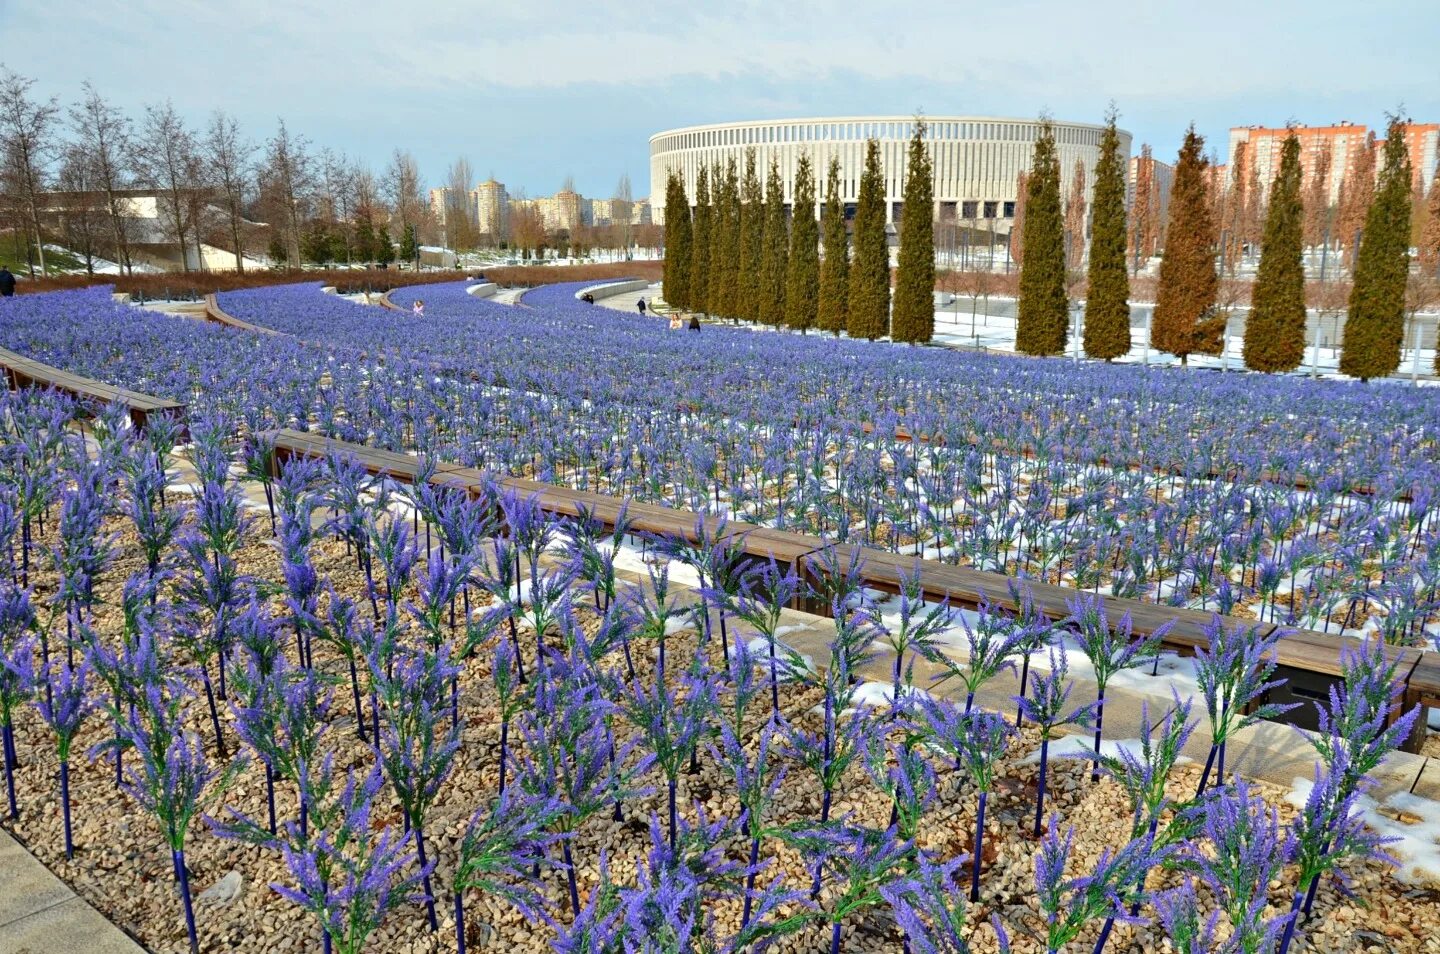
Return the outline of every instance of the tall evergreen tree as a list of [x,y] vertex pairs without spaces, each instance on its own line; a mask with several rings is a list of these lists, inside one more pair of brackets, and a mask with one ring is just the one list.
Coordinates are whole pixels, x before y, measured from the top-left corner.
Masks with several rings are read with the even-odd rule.
[[692,233],[691,212],[683,181],[679,173],[672,170],[667,177],[665,216],[665,256],[663,266],[663,293],[666,303],[675,308],[682,309],[691,307],[689,288],[692,254]]
[[839,158],[832,156],[828,167],[823,218],[823,260],[821,265],[816,314],[816,324],[820,329],[832,332],[836,337],[847,328],[849,281],[849,252],[843,201],[841,195]]
[[847,328],[850,337],[874,340],[888,333],[890,299],[889,256],[886,236],[884,183],[878,139],[867,140],[865,163],[860,182],[854,226],[854,259],[850,270]]
[[1214,314],[1218,283],[1215,260],[1216,236],[1207,182],[1208,164],[1203,153],[1204,141],[1191,124],[1187,131],[1174,172],[1167,225],[1151,332],[1151,343],[1156,349],[1179,356],[1184,364],[1192,353],[1219,354],[1223,344],[1225,318]]
[[900,235],[900,246],[892,318],[892,337],[896,342],[929,342],[934,336],[934,312],[935,260],[933,218],[934,199],[933,170],[925,139],[928,126],[917,116],[908,150]]
[[1060,171],[1053,126],[1045,117],[1035,145],[1028,179],[1023,237],[1023,255],[1020,275],[1016,338],[1016,350],[1029,355],[1056,355],[1064,352],[1068,336],[1068,301],[1066,293],[1066,265],[1060,185]]
[[718,316],[734,319],[738,317],[737,304],[737,284],[739,272],[739,200],[736,164],[733,159],[728,160],[723,175],[717,167],[712,173],[712,240],[710,260],[711,277],[707,285],[708,304],[712,313]]
[[413,264],[418,263],[420,253],[416,230],[413,223],[409,223],[404,226],[402,234],[400,249],[401,260]]
[[688,286],[689,306],[692,311],[705,312],[709,310],[707,289],[710,273],[711,232],[713,216],[708,169],[702,164],[697,173],[696,200],[692,223],[692,247]]
[[802,153],[797,161],[792,209],[785,292],[785,323],[789,328],[804,332],[816,323],[820,269],[818,233],[815,211],[815,187],[813,170],[808,154]]
[[1101,138],[1093,196],[1092,233],[1088,271],[1088,287],[1083,334],[1084,351],[1089,357],[1108,361],[1128,353],[1131,346],[1129,292],[1127,261],[1126,161],[1121,155],[1116,112],[1112,105],[1106,117],[1106,126]]
[[766,181],[762,243],[761,292],[758,304],[760,320],[766,324],[779,327],[785,320],[789,239],[784,206],[784,189],[777,159],[772,158]]
[[1271,186],[1258,272],[1252,293],[1252,309],[1247,319],[1243,344],[1243,358],[1246,367],[1256,371],[1285,372],[1299,367],[1304,357],[1306,322],[1303,252],[1304,211],[1299,139],[1292,128],[1282,147],[1280,166]]
[[391,263],[395,261],[395,249],[387,227],[382,226],[377,236],[375,261],[385,269]]
[[1411,203],[1410,198],[1411,167],[1405,140],[1405,122],[1398,116],[1390,117],[1381,173],[1367,214],[1359,248],[1342,343],[1339,371],[1362,380],[1390,375],[1399,368],[1404,333],[1406,284],[1408,277]]
[[751,322],[760,320],[761,278],[761,267],[763,259],[763,241],[764,207],[761,181],[758,174],[755,151],[753,147],[746,150],[744,174],[740,189],[738,272],[736,291],[737,317]]

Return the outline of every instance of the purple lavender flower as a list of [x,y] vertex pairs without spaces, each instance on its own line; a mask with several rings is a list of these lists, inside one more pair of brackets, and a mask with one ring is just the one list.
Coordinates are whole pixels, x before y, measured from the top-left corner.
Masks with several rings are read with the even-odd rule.
[[[1293,914],[1266,919],[1269,883],[1277,877],[1294,852],[1294,836],[1281,828],[1276,811],[1257,796],[1252,796],[1244,779],[1237,779],[1235,786],[1210,799],[1197,809],[1201,833],[1210,845],[1204,851],[1192,843],[1184,853],[1185,862],[1192,864],[1227,916],[1231,926],[1230,947],[1240,951],[1274,951]],[[1198,940],[1213,928],[1213,921],[1191,936]],[[1178,900],[1168,908],[1171,917],[1184,911]]]
[[[424,833],[426,815],[449,775],[461,742],[458,724],[450,721],[448,731],[443,727],[447,684],[458,674],[458,668],[451,664],[448,642],[434,650],[403,650],[389,668],[376,657],[370,657],[370,676],[379,698],[382,720],[376,746],[378,763],[392,786],[414,837],[421,868],[427,867]],[[431,931],[439,930],[428,873],[425,877],[426,906]]]
[[45,699],[36,700],[36,707],[41,717],[56,735],[60,774],[61,798],[65,852],[67,860],[74,857],[70,809],[69,784],[69,763],[72,744],[84,721],[94,710],[95,704],[89,695],[90,666],[84,659],[75,667],[53,658],[45,669],[44,677],[51,687]]
[[35,669],[35,657],[38,641],[31,637],[14,637],[7,634],[8,638],[0,642],[0,743],[0,761],[4,764],[9,811],[12,821],[20,819],[16,798],[13,773],[18,763],[15,749],[13,720],[16,710],[33,696],[39,680]]
[[1150,836],[1130,841],[1116,853],[1106,848],[1095,863],[1092,873],[1072,878],[1065,877],[1075,829],[1068,829],[1063,841],[1059,837],[1055,815],[1050,815],[1048,830],[1036,859],[1036,893],[1046,921],[1046,949],[1049,954],[1057,954],[1091,922],[1103,917],[1107,921],[1095,948],[1096,954],[1103,950],[1113,922],[1144,924],[1145,920],[1127,913],[1124,902],[1127,896],[1144,895],[1143,885],[1148,871],[1173,854],[1173,848],[1156,848]]
[[1040,838],[1048,772],[1049,745],[1055,736],[1055,730],[1066,725],[1088,726],[1095,716],[1097,703],[1089,703],[1066,712],[1066,706],[1074,684],[1068,680],[1068,663],[1065,648],[1062,644],[1049,650],[1050,672],[1044,676],[1036,676],[1031,682],[1029,696],[1014,696],[1022,716],[1029,718],[1041,731],[1036,809],[1033,832],[1036,838]]
[[1109,624],[1103,599],[1097,596],[1083,595],[1068,604],[1080,648],[1091,663],[1097,688],[1097,703],[1094,722],[1094,749],[1096,764],[1092,774],[1092,782],[1099,779],[1104,697],[1108,682],[1115,674],[1139,665],[1157,653],[1162,640],[1174,623],[1168,620],[1148,636],[1137,639],[1132,637],[1133,628],[1130,613],[1126,613],[1114,627]]
[[1278,629],[1270,637],[1260,637],[1258,627],[1237,626],[1227,630],[1218,614],[1206,628],[1208,646],[1197,648],[1195,655],[1196,679],[1204,700],[1209,720],[1212,744],[1200,780],[1197,796],[1204,791],[1213,765],[1218,755],[1217,784],[1224,784],[1224,752],[1227,741],[1237,732],[1263,719],[1272,719],[1295,706],[1269,703],[1251,705],[1282,681],[1269,679],[1275,669],[1275,648],[1283,633]]
[[560,839],[551,829],[567,810],[559,799],[534,799],[512,795],[500,795],[484,816],[478,811],[472,817],[461,843],[452,884],[458,951],[465,954],[466,942],[463,896],[465,889],[475,889],[506,900],[531,921],[550,921],[543,883],[532,873],[536,866],[554,867],[548,853]]

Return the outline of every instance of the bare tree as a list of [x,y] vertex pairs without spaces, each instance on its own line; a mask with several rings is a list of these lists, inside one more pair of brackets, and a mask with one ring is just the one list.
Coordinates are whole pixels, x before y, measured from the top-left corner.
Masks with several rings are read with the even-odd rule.
[[415,158],[409,153],[396,149],[384,176],[384,190],[390,200],[401,231],[408,225],[420,225],[425,204],[422,198],[422,182]]
[[204,142],[203,154],[208,170],[208,176],[219,192],[235,262],[236,271],[243,274],[244,264],[243,210],[250,192],[253,175],[252,161],[255,150],[254,144],[242,136],[237,121],[226,113],[218,111],[212,115]]
[[1315,153],[1304,199],[1304,243],[1310,247],[1316,247],[1328,241],[1331,227],[1330,177],[1333,155],[1330,146],[1327,142]]
[[176,111],[171,102],[167,101],[163,105],[147,107],[145,121],[141,136],[136,145],[137,164],[143,176],[159,192],[158,212],[167,232],[179,245],[182,271],[190,271],[187,243],[192,227],[196,225],[192,217],[194,207],[189,197],[196,184],[191,177],[197,170],[195,159],[198,147],[193,133]]
[[265,160],[260,176],[262,199],[272,213],[280,215],[284,249],[290,262],[301,262],[300,238],[302,221],[306,218],[314,187],[313,162],[308,152],[309,143],[304,137],[292,135],[281,119],[276,135],[267,142]]
[[[30,92],[35,82],[0,66],[0,146],[6,190],[24,206],[28,218],[27,227],[32,231],[42,275],[46,269],[39,214],[39,203],[48,166],[55,148],[54,127],[60,109],[55,98],[44,101],[31,100]],[[34,277],[34,267],[31,263],[30,274]]]
[[130,162],[131,126],[128,118],[100,95],[92,84],[87,81],[82,85],[83,98],[69,113],[76,136],[76,144],[83,152],[91,173],[95,188],[105,194],[105,211],[113,243],[112,259],[129,273],[133,274],[133,263],[130,251],[133,220],[127,198],[121,194],[129,186],[132,172]]
[[64,152],[55,184],[60,191],[76,193],[78,198],[63,209],[60,215],[60,233],[66,247],[83,259],[88,274],[94,275],[94,262],[104,235],[103,213],[94,204],[90,196],[96,189],[87,156],[78,146],[70,145]]
[[475,178],[472,166],[466,157],[461,156],[452,163],[447,174],[445,218],[444,222],[447,242],[456,252],[473,250],[478,243],[478,227],[470,196],[470,190],[474,187]]
[[611,214],[612,226],[616,243],[622,250],[626,259],[630,259],[633,236],[634,201],[630,177],[626,174],[621,175],[612,202]]
[[1078,158],[1074,166],[1073,177],[1066,200],[1064,219],[1065,238],[1067,251],[1067,269],[1074,271],[1079,270],[1084,257],[1087,215],[1087,205],[1085,196],[1086,184],[1086,175],[1083,162]]

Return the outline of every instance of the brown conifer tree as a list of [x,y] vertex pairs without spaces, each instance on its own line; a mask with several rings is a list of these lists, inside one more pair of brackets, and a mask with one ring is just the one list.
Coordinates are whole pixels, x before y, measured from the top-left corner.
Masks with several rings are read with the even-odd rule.
[[1370,131],[1361,147],[1356,152],[1344,177],[1337,223],[1337,243],[1344,249],[1346,261],[1353,270],[1355,263],[1356,243],[1364,227],[1366,218],[1374,196],[1376,171],[1376,136]]
[[1216,239],[1207,186],[1208,166],[1203,153],[1204,140],[1191,125],[1187,132],[1176,165],[1169,206],[1169,215],[1151,331],[1151,343],[1156,349],[1176,355],[1185,363],[1191,353],[1218,354],[1222,348],[1225,319],[1214,314],[1218,283],[1215,261]]

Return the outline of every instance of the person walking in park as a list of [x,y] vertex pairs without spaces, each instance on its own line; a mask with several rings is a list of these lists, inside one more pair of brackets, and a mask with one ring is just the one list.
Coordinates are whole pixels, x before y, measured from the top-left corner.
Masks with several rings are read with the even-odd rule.
[[637,308],[639,313],[642,317],[646,314],[647,304],[643,297],[640,297],[637,301]]
[[689,321],[688,328],[689,331],[698,333],[702,329],[697,315],[692,314]]
[[413,305],[412,312],[413,316],[417,318],[424,318],[424,305],[423,300],[416,299]]
[[6,266],[0,266],[0,297],[11,297],[15,294],[16,282],[15,277]]

